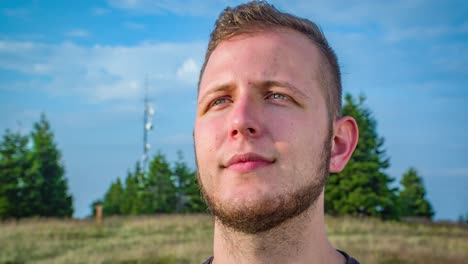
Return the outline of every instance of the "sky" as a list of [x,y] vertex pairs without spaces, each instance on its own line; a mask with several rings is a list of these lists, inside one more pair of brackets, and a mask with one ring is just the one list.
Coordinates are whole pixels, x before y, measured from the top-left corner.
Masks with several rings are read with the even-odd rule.
[[[0,0],[0,130],[2,135],[7,128],[26,134],[43,111],[51,124],[57,145],[61,151],[71,194],[74,198],[75,218],[90,215],[90,205],[94,199],[102,198],[109,185],[119,177],[123,178],[141,157],[143,146],[143,104],[145,81],[151,103],[155,109],[154,128],[148,136],[152,154],[161,151],[172,162],[180,149],[187,163],[194,168],[192,133],[195,114],[198,76],[211,30],[218,15],[225,7],[238,5],[240,1],[151,0],[13,1]],[[319,24],[336,52],[341,66],[344,92],[354,95],[365,94],[367,103],[378,123],[378,134],[386,139],[384,147],[392,165],[386,171],[397,183],[408,167],[415,167],[423,178],[428,198],[436,212],[435,218],[456,220],[459,216],[468,214],[468,142],[466,138],[468,127],[468,1],[399,0],[393,1],[343,1],[279,0],[270,2],[281,10],[305,17]]]

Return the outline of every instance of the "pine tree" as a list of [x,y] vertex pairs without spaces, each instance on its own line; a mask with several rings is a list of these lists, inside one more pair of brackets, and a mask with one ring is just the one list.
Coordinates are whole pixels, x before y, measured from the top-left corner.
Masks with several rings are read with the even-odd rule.
[[39,179],[37,169],[34,165],[32,158],[31,151],[28,147],[29,139],[27,136],[23,136],[18,133],[14,133],[7,129],[0,145],[0,218],[20,218],[38,215],[37,209],[40,204],[40,198],[38,190],[38,183]]
[[24,173],[22,176],[20,187],[21,191],[21,197],[20,201],[19,208],[21,208],[22,213],[21,217],[41,216],[40,210],[41,206],[41,197],[40,188],[43,183],[43,177],[41,177],[39,169],[39,165],[36,161],[32,149],[28,148],[26,153],[22,160],[22,166]]
[[399,194],[399,198],[401,210],[401,215],[405,217],[420,217],[433,218],[434,212],[430,203],[426,198],[426,191],[424,187],[422,178],[414,168],[409,168],[404,174],[400,182],[402,189]]
[[120,208],[120,212],[125,215],[137,215],[143,213],[139,209],[140,206],[139,201],[140,201],[139,196],[139,187],[138,174],[134,173],[128,172],[127,176],[125,180],[125,187],[123,193],[123,197]]
[[106,215],[119,215],[122,213],[121,210],[122,203],[124,196],[124,191],[120,178],[117,178],[117,180],[111,184],[110,188],[109,189],[106,193],[104,197],[104,199],[102,203],[103,207],[103,214]]
[[175,163],[173,170],[174,174],[174,181],[176,185],[177,189],[176,195],[177,199],[176,208],[177,212],[201,212],[206,211],[206,206],[201,197],[200,189],[199,188],[197,182],[196,172],[190,170],[186,163],[184,162],[182,152],[178,150],[178,159]]
[[61,154],[54,141],[54,137],[49,124],[44,114],[42,114],[39,121],[35,123],[31,136],[33,140],[33,158],[39,174],[41,178],[41,182],[39,188],[41,206],[39,208],[39,215],[49,217],[60,217],[71,216],[73,213],[73,203],[71,195],[68,192],[68,183],[65,177],[65,171],[61,159]]
[[176,188],[173,179],[173,175],[170,166],[165,157],[162,153],[158,152],[150,163],[149,170],[145,179],[144,186],[144,201],[152,203],[151,213],[170,213],[175,211],[176,207]]
[[10,132],[12,131],[7,130],[0,145],[0,218],[19,218],[21,214],[19,209],[20,197],[20,183],[24,174],[24,170],[20,161],[24,158],[24,150],[27,142],[27,138],[21,136],[21,135]]
[[389,188],[389,184],[394,181],[384,171],[389,165],[389,160],[386,156],[383,147],[384,143],[384,139],[377,134],[377,123],[370,110],[364,105],[365,97],[360,95],[357,102],[350,94],[346,94],[343,109],[343,116],[351,116],[355,118],[359,128],[359,141],[357,147],[345,169],[339,173],[330,175],[329,181],[326,187],[325,198],[325,209],[327,213],[335,215],[375,216],[386,219],[391,218],[398,218],[397,197],[395,193],[397,189]]

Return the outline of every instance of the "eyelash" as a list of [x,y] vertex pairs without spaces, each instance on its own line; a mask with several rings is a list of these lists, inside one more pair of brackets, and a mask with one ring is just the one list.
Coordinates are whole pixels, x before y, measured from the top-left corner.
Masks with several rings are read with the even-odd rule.
[[[277,99],[285,100],[289,98],[288,96],[281,93],[271,92],[273,93],[269,93],[266,97],[266,98]],[[273,98],[276,96],[280,96],[283,98]]]
[[230,100],[230,98],[226,97],[220,97],[218,98],[217,98],[211,102],[209,106],[210,108],[221,104],[223,103],[216,103],[222,100],[225,101]]
[[[288,96],[281,93],[271,92],[272,93],[268,93],[265,97],[265,99],[282,100],[286,100],[290,98]],[[222,104],[226,101],[230,101],[231,99],[228,97],[221,97],[217,98],[210,103],[209,108],[211,108]],[[280,98],[277,97],[279,96]],[[221,101],[223,102],[220,102]]]

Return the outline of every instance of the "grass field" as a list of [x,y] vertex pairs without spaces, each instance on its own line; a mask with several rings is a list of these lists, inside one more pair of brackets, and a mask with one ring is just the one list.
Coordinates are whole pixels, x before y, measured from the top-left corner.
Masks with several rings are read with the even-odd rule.
[[[31,219],[18,222],[5,222],[0,224],[0,263],[146,263],[201,263],[212,254],[213,221],[209,215],[176,215],[172,216],[128,217],[116,217],[104,219],[103,223],[99,225],[90,220],[55,220]],[[346,251],[363,263],[468,263],[468,228],[457,226],[428,225],[387,222],[371,219],[335,218],[327,217],[327,229],[330,240],[338,248]]]

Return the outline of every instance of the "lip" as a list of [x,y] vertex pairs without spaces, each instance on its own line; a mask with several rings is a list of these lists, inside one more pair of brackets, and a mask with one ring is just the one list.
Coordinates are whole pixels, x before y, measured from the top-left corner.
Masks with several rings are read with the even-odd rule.
[[275,162],[275,160],[255,153],[247,153],[243,154],[233,155],[228,161],[224,167],[230,170],[240,173],[244,173],[253,171],[259,168],[267,166]]

